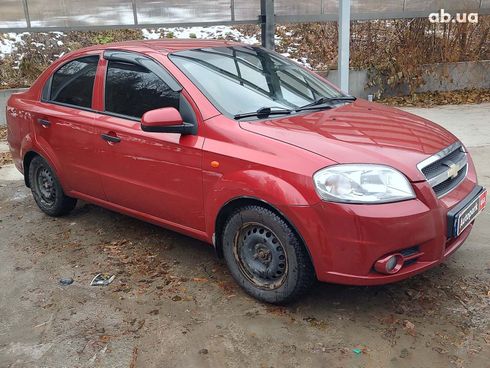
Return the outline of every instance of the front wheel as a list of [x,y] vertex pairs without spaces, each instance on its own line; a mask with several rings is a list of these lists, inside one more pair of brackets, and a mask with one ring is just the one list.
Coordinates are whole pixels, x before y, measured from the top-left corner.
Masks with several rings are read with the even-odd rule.
[[222,241],[224,257],[232,275],[237,282],[247,293],[262,301],[277,304],[285,304],[297,299],[310,288],[315,280],[315,274],[306,248],[290,226],[285,220],[269,209],[259,206],[247,206],[236,211],[230,216],[224,228]]
[[39,208],[44,212],[50,216],[57,217],[68,213],[75,207],[77,200],[73,198],[66,196],[63,191],[60,183],[54,172],[47,162],[42,157],[38,156],[31,161],[29,168],[29,178],[32,194]]

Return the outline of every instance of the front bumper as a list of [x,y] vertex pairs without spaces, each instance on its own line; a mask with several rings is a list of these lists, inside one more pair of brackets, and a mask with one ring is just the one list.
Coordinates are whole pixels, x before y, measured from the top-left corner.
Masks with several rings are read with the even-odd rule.
[[[312,206],[282,207],[281,211],[291,220],[307,244],[319,281],[355,285],[371,285],[384,284],[399,281],[424,271],[442,262],[467,240],[473,225],[469,225],[457,238],[448,237],[448,212],[466,198],[476,187],[476,175],[472,164],[466,178],[453,191],[438,199],[427,182],[412,183],[417,196],[416,199],[395,203],[372,205],[357,205],[322,202]],[[388,275],[379,273],[374,270],[374,263],[382,257],[397,252],[412,254],[417,254],[395,274]]]

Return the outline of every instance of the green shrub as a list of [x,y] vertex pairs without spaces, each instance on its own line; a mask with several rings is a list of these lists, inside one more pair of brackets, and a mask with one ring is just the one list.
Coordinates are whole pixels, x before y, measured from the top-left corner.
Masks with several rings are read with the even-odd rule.
[[108,34],[98,34],[93,38],[93,42],[96,44],[106,44],[114,41],[114,37]]

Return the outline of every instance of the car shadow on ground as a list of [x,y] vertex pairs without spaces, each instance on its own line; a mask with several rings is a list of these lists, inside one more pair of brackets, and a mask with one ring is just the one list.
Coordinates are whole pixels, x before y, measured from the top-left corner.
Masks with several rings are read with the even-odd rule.
[[[162,262],[168,261],[169,251],[173,262],[193,270],[201,264],[207,264],[224,271],[222,276],[233,281],[227,270],[223,260],[218,258],[212,245],[203,242],[170,230],[121,214],[90,204],[81,202],[72,213],[63,218],[67,221],[85,220],[93,223],[106,224],[112,224],[107,227],[100,227],[106,230],[99,234],[102,240],[122,239],[134,242],[148,242],[149,249],[162,256]],[[316,282],[312,289],[300,300],[290,305],[292,309],[298,307],[303,303],[316,303],[322,306],[341,304],[344,308],[366,306],[368,301],[396,311],[402,301],[402,294],[409,299],[417,298],[417,292],[429,292],[431,288],[439,289],[453,283],[459,276],[458,272],[444,263],[414,277],[396,283],[378,286],[353,286]],[[110,234],[111,238],[107,238],[106,234]],[[163,240],[155,242],[159,237]]]
[[[360,311],[369,318],[376,314],[391,314],[408,317],[421,317],[432,315],[446,303],[463,306],[462,299],[467,297],[461,295],[462,290],[456,286],[465,283],[458,271],[443,263],[435,268],[398,283],[379,286],[349,286],[317,282],[310,291],[299,300],[289,305],[280,307],[291,313],[308,311],[309,315],[317,313],[320,319],[326,316],[331,312],[346,311]],[[229,273],[223,260],[218,259],[212,246],[181,234],[123,215],[118,214],[96,206],[84,204],[80,206],[67,217],[66,221],[81,219],[92,221],[95,213],[99,223],[110,223],[109,228],[113,228],[116,242],[122,240],[140,245],[139,251],[157,254],[157,262],[172,264],[177,276],[183,279],[196,278],[211,278],[228,285],[220,291],[226,294],[226,289],[249,304],[266,305],[253,299],[237,286]],[[108,240],[102,232],[102,241],[115,242],[112,238]]]

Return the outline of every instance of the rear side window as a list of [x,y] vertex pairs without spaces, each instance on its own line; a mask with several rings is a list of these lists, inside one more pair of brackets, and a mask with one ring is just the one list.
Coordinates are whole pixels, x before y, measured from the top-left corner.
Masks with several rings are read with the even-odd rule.
[[64,65],[54,73],[51,83],[50,100],[53,101],[76,106],[90,108],[92,103],[93,88],[99,56],[90,56],[71,61]]
[[179,92],[174,91],[161,79],[157,75],[145,68],[134,64],[115,61],[109,61],[106,78],[105,95],[105,111],[136,118],[140,118],[145,112],[156,109],[166,107],[173,107],[179,110]]

